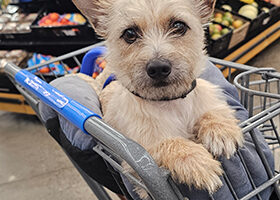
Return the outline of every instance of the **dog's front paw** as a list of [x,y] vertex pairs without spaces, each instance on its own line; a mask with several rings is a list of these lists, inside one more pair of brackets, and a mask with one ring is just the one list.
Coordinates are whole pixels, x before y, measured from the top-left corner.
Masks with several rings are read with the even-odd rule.
[[[141,182],[141,180],[139,176],[132,168],[132,167],[125,162],[122,162],[122,166],[124,170],[124,174],[128,173],[137,179]],[[140,199],[144,200],[149,199],[149,196],[147,191],[141,187],[136,185],[135,185],[133,190],[139,195]]]
[[194,132],[195,142],[203,144],[205,148],[215,156],[219,156],[224,155],[229,159],[236,151],[238,146],[242,146],[244,140],[243,135],[240,128],[237,124],[237,120],[232,117],[225,118],[214,112],[208,112],[201,117],[198,121],[194,127]]
[[219,177],[223,172],[219,162],[213,159],[213,157],[201,144],[197,144],[192,141],[181,138],[176,138],[174,139],[168,139],[162,142],[153,149],[149,151],[156,161],[159,166],[169,169],[173,178],[179,182],[192,186],[196,187],[197,189],[201,189],[206,190],[210,193],[214,193],[218,188],[222,186],[222,183]]

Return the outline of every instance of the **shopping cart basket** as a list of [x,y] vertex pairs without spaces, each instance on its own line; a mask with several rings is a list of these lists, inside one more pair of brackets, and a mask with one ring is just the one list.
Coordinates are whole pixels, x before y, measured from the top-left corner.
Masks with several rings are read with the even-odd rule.
[[[4,70],[11,80],[33,108],[40,118],[38,107],[40,101],[42,101],[83,131],[96,139],[97,145],[92,149],[97,153],[110,165],[111,169],[120,173],[126,177],[132,183],[139,186],[144,189],[149,193],[151,199],[160,200],[182,200],[187,198],[183,196],[178,188],[171,178],[169,172],[158,167],[149,154],[138,144],[124,136],[103,122],[100,116],[65,95],[45,82],[45,77],[37,71],[36,76],[30,72],[48,64],[54,62],[72,59],[77,65],[82,66],[78,56],[96,48],[99,51],[91,51],[91,56],[96,57],[103,53],[98,47],[105,45],[100,43],[56,58],[47,62],[23,70],[19,68],[11,63],[7,63]],[[279,181],[280,177],[279,170],[279,158],[277,161],[277,154],[279,149],[280,141],[276,119],[279,118],[280,110],[280,91],[279,86],[280,74],[273,69],[260,69],[249,66],[242,65],[213,58],[209,58],[212,62],[219,65],[228,72],[228,80],[232,81],[235,75],[234,83],[240,91],[241,102],[249,112],[250,118],[240,124],[243,133],[250,133],[256,149],[261,159],[269,179],[261,185],[256,186],[242,155],[239,150],[237,152],[249,178],[253,189],[247,194],[241,197],[236,194],[233,186],[225,173],[224,178],[231,192],[233,199],[240,200],[245,200],[253,198],[262,199],[260,193],[266,189],[273,186],[275,199],[280,199]],[[272,171],[264,154],[255,133],[255,128],[261,130],[275,154],[276,160],[276,172]],[[92,188],[97,197],[101,200],[111,199],[100,185],[93,181]],[[123,170],[120,164],[123,161],[127,162],[135,171],[140,176],[140,180]],[[80,70],[86,73],[90,73],[93,71],[83,68]],[[88,181],[85,174],[76,166],[88,183]],[[127,199],[132,199],[127,192],[123,191]],[[90,62],[87,66],[93,66],[94,58]],[[276,85],[276,91],[272,91],[272,84]],[[209,194],[209,199],[215,199],[213,196]],[[233,71],[238,71],[239,75],[232,73]],[[144,159],[144,162],[137,162]]]

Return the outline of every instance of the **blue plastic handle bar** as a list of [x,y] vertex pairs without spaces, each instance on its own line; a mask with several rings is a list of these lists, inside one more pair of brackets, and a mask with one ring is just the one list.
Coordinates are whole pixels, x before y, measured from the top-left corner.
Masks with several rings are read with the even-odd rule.
[[75,101],[68,97],[58,90],[31,73],[25,70],[21,70],[15,74],[15,80],[21,85],[29,91],[35,95],[45,103],[55,110],[83,131],[88,134],[84,128],[84,124],[86,120],[90,117],[97,117],[101,119],[101,117],[88,109],[79,103]]
[[94,48],[93,49],[86,53],[87,54],[83,57],[82,64],[80,72],[90,76],[92,76],[93,73],[96,60],[99,56],[104,55],[106,52],[106,47],[102,46]]

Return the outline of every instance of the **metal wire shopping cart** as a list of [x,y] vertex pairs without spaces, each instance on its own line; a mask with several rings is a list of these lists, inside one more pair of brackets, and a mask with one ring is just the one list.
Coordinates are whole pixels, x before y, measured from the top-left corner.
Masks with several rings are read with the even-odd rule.
[[[151,199],[160,200],[181,200],[186,199],[180,192],[176,185],[170,177],[168,171],[159,168],[148,153],[138,144],[125,137],[103,122],[99,116],[46,83],[46,78],[43,74],[39,73],[39,68],[48,64],[59,61],[62,62],[71,60],[81,67],[81,56],[90,50],[105,44],[100,43],[56,58],[39,65],[34,66],[23,70],[11,63],[7,63],[5,67],[6,73],[40,118],[38,107],[40,101],[42,101],[83,131],[87,134],[92,135],[98,143],[93,150],[101,156],[111,166],[112,170],[116,171],[124,175],[131,182],[147,190]],[[241,103],[248,109],[250,118],[240,124],[243,133],[249,132],[269,178],[263,185],[256,186],[244,161],[242,154],[238,150],[238,154],[242,163],[251,182],[252,190],[247,194],[239,198],[235,192],[234,187],[225,173],[224,178],[232,193],[233,199],[240,200],[247,200],[253,198],[262,199],[260,193],[267,188],[273,186],[275,199],[280,199],[280,190],[279,181],[280,177],[279,170],[280,165],[279,160],[279,155],[280,140],[278,132],[280,123],[279,122],[280,106],[280,74],[273,69],[260,69],[249,66],[242,65],[213,58],[209,60],[221,66],[222,70],[227,70],[227,79],[236,85],[240,93]],[[275,155],[276,163],[276,172],[272,171],[255,135],[255,128],[257,128],[262,132]],[[93,181],[91,187],[100,200],[110,200],[110,198],[99,184]],[[129,173],[125,172],[120,164],[122,161],[126,161],[137,173],[141,177],[141,181],[137,179]],[[93,51],[91,56],[98,57],[104,51]],[[127,199],[132,199],[126,191],[124,193]],[[87,182],[89,182],[84,173],[79,170]],[[92,66],[94,62],[93,58],[87,65]],[[136,162],[142,158],[145,158],[145,162]],[[211,194],[208,199],[215,199]],[[87,72],[85,68],[80,71]],[[35,75],[30,72],[35,70]],[[58,77],[54,72],[53,76]]]

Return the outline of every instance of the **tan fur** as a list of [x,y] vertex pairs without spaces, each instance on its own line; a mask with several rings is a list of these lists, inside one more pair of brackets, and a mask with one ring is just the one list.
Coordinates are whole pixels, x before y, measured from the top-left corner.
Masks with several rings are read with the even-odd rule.
[[104,84],[106,80],[111,74],[111,73],[106,67],[101,74],[95,79],[94,79],[91,77],[82,73],[73,74],[69,74],[65,76],[76,76],[82,79],[88,83],[95,91],[98,96],[99,96],[102,90]]
[[[100,98],[104,114],[103,119],[109,124],[130,138],[136,141],[148,150],[160,166],[168,168],[172,173],[173,177],[180,181],[199,188],[206,189],[212,193],[222,184],[219,178],[221,174],[221,169],[219,163],[209,154],[190,140],[200,143],[215,156],[223,155],[230,157],[235,153],[237,146],[242,146],[243,140],[240,129],[237,125],[237,121],[234,117],[234,113],[225,102],[218,88],[205,80],[198,79],[196,89],[184,99],[180,99],[168,102],[147,101],[135,96],[116,81],[107,86],[101,94]],[[190,154],[194,157],[187,159],[182,159],[182,157],[188,158]],[[177,136],[181,139],[172,139]],[[170,148],[165,147],[169,144]],[[208,161],[211,157],[212,162]],[[206,160],[208,164],[203,163]],[[199,150],[200,154],[196,154]],[[146,193],[140,192],[142,195]],[[185,148],[180,148],[185,145]]]
[[170,138],[155,144],[151,150],[148,150],[154,158],[159,165],[171,170],[172,175],[178,182],[183,183],[187,183],[196,187],[200,189],[205,189],[205,188],[209,191],[215,191],[217,182],[220,186],[222,183],[217,175],[222,175],[222,171],[220,167],[220,163],[213,159],[212,155],[200,144],[196,144],[189,140],[182,138],[178,137],[176,138]]
[[[206,189],[212,194],[223,184],[219,178],[222,172],[219,162],[214,159],[212,155],[217,156],[224,155],[228,157],[234,154],[238,145],[242,145],[243,139],[241,132],[234,117],[234,113],[227,104],[219,88],[208,82],[198,78],[204,68],[206,59],[204,48],[204,33],[202,27],[212,13],[215,2],[214,0],[103,0],[92,1],[83,4],[84,0],[75,0],[76,4],[91,21],[96,28],[96,31],[104,36],[107,42],[108,52],[106,56],[108,74],[112,71],[118,79],[112,83],[100,92],[100,87],[104,81],[104,76],[96,80],[103,113],[103,119],[114,128],[143,146],[153,157],[160,166],[167,168],[171,171],[172,177],[180,182],[202,189]],[[154,82],[147,74],[146,69],[147,63],[154,58],[166,59],[172,64],[172,70],[167,79],[168,85],[161,87],[155,87]],[[190,29],[183,35],[173,35],[170,26],[172,20],[185,22]],[[125,30],[137,26],[141,33],[134,43],[128,44],[122,37]],[[197,86],[185,99],[180,98],[182,94],[191,88],[191,82],[197,78]],[[158,101],[163,98],[179,98],[171,101]],[[137,93],[140,97],[133,94]]]
[[210,152],[215,156],[225,155],[228,159],[235,153],[237,146],[242,146],[243,142],[243,138],[239,136],[241,131],[240,128],[236,125],[238,121],[235,119],[233,114],[229,115],[232,111],[228,108],[224,108],[227,110],[213,110],[206,113],[202,115],[196,123],[194,129],[195,141],[204,145],[208,150]]
[[[118,130],[139,143],[147,149],[158,141],[173,137],[181,137],[194,140],[202,143],[210,150],[209,144],[206,144],[205,140],[213,141],[211,137],[218,140],[225,140],[223,145],[214,148],[222,148],[215,151],[210,151],[216,156],[224,154],[230,157],[235,151],[236,144],[242,145],[242,137],[240,137],[240,130],[238,126],[233,112],[226,103],[219,89],[212,84],[202,79],[197,79],[197,87],[185,99],[181,99],[170,101],[147,101],[134,95],[116,81],[107,86],[101,94],[100,98],[104,115],[104,120]],[[224,146],[233,147],[229,148],[227,152],[224,152]],[[224,139],[215,136],[224,136]],[[206,133],[206,130],[213,132]],[[211,114],[211,118],[207,117]],[[131,110],[133,107],[133,113]]]
[[88,83],[95,91],[98,91],[99,88],[97,82],[91,77],[82,73],[79,73],[75,74],[70,74],[66,75],[67,77],[70,76],[74,77],[72,76],[79,77],[81,79],[82,79]]
[[[199,189],[206,189],[209,191],[216,191],[217,185],[223,185],[219,177],[223,172],[218,161],[214,160],[212,156],[201,144],[197,144],[190,140],[184,139],[186,138],[176,137],[163,140],[160,140],[148,148],[146,149],[150,154],[160,166],[170,170],[172,176],[177,182],[182,183],[188,183],[189,187],[193,186]],[[139,194],[141,199],[147,199],[147,193],[140,188],[136,187],[135,191]],[[124,165],[124,168],[131,173],[133,173],[128,165]]]

